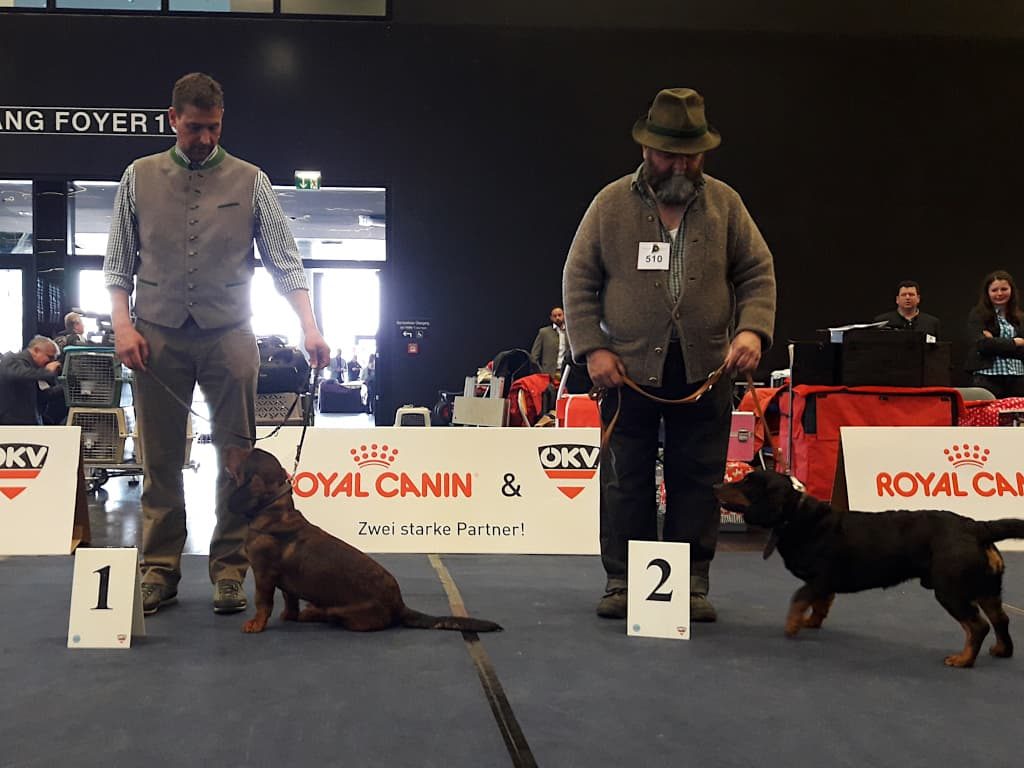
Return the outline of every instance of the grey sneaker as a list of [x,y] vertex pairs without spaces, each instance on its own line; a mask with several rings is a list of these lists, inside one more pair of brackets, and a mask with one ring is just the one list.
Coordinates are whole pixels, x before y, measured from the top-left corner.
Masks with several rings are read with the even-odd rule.
[[604,618],[623,619],[627,616],[627,590],[625,581],[618,579],[609,579],[606,588],[605,593],[599,602],[596,611],[597,615]]
[[717,612],[705,593],[692,593],[690,596],[690,618],[691,622],[705,622],[710,623],[717,621]]
[[142,604],[144,615],[150,615],[154,614],[162,607],[177,603],[177,589],[156,583],[141,583]]
[[213,609],[215,613],[224,614],[240,612],[247,608],[247,599],[241,583],[237,580],[224,579],[216,581],[213,598]]

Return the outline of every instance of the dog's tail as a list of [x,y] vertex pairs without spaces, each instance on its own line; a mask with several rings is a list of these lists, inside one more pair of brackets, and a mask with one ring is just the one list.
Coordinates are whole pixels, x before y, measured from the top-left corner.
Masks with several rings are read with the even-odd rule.
[[403,626],[414,628],[477,632],[485,632],[502,631],[502,627],[495,622],[468,617],[442,616],[433,616],[405,607],[400,617]]
[[997,542],[1005,539],[1018,538],[1024,539],[1024,519],[1005,518],[991,521],[977,521],[979,537],[983,542]]

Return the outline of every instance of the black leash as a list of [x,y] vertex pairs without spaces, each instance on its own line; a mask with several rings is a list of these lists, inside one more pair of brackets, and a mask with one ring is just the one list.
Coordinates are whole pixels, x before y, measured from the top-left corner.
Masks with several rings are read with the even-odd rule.
[[[303,422],[300,440],[297,446],[294,465],[292,474],[294,475],[297,470],[307,430],[312,419],[313,409],[312,391],[319,369],[310,368],[310,380],[306,384],[306,392],[298,393],[281,422],[267,435],[260,437],[250,434],[242,434],[229,430],[224,430],[231,436],[248,441],[254,446],[256,442],[274,437],[288,421],[299,402],[309,395],[309,408],[303,410]],[[144,369],[141,373],[150,376],[172,399],[183,407],[194,417],[209,424],[212,428],[214,424],[211,418],[198,414],[191,405],[178,396],[161,378],[150,369]]]

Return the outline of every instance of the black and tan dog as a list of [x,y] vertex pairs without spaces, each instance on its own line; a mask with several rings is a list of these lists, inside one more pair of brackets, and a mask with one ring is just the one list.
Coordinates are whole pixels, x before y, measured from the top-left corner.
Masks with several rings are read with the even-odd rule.
[[972,667],[990,627],[978,610],[979,606],[994,628],[996,640],[989,652],[995,657],[1010,657],[1014,651],[1001,598],[1004,561],[994,543],[1007,538],[1024,538],[1024,520],[1008,519],[982,522],[943,510],[870,512],[841,511],[802,492],[790,477],[758,469],[737,482],[716,486],[716,495],[726,509],[742,513],[746,523],[773,531],[764,555],[766,559],[777,546],[789,571],[806,583],[793,595],[784,631],[792,638],[804,627],[819,628],[828,614],[836,593],[849,593],[877,587],[887,587],[918,577],[923,587],[934,590],[937,601],[961,624],[967,634],[964,650],[945,659],[947,666]]
[[[276,458],[265,451],[230,448],[225,453],[225,466],[236,486],[229,500],[230,509],[247,517],[250,521],[246,547],[256,584],[256,615],[243,626],[244,633],[263,632],[272,611],[275,587],[283,592],[285,603],[282,620],[335,622],[350,630],[372,631],[400,625],[415,628],[481,632],[497,631],[502,628],[494,622],[466,617],[440,617],[423,614],[404,605],[397,580],[384,567],[362,552],[307,521],[295,507],[287,474]],[[299,611],[299,599],[307,600],[307,607]]]

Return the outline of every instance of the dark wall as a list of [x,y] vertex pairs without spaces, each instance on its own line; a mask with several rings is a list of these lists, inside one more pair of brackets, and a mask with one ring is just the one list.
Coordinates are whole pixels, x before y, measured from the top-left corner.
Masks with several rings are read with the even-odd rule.
[[[785,367],[784,342],[830,324],[865,320],[893,306],[896,283],[907,276],[922,282],[925,310],[940,317],[961,358],[960,330],[984,272],[1000,267],[1021,272],[1014,230],[1023,160],[1015,145],[1024,112],[1017,95],[1022,43],[995,39],[852,37],[754,32],[317,22],[232,19],[144,19],[16,14],[2,16],[5,67],[0,67],[0,102],[7,105],[157,107],[167,103],[174,78],[193,69],[208,71],[224,83],[227,99],[223,144],[231,151],[264,167],[275,183],[290,183],[295,168],[320,168],[326,185],[380,185],[390,189],[389,260],[384,276],[381,336],[382,419],[403,403],[432,404],[440,388],[461,389],[461,380],[503,348],[528,345],[560,295],[561,264],[582,212],[601,185],[636,168],[640,149],[629,138],[629,128],[659,88],[689,84],[706,94],[710,121],[724,134],[723,146],[707,158],[707,170],[739,190],[775,254],[780,296],[776,341],[763,369]],[[116,178],[132,158],[165,147],[163,139],[0,136],[0,177]],[[393,322],[427,318],[432,326],[418,356],[406,356]]]

